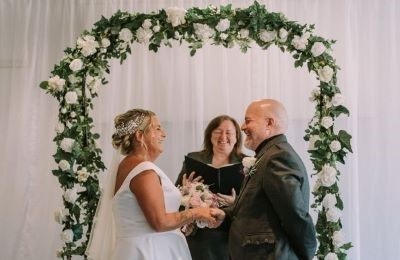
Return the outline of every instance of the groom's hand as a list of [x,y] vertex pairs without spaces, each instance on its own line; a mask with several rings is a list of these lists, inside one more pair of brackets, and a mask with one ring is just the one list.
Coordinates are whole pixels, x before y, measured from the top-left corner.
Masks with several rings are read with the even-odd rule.
[[210,211],[211,216],[215,218],[216,221],[214,225],[209,225],[209,228],[216,228],[221,225],[221,224],[225,218],[225,212],[218,208],[211,208]]

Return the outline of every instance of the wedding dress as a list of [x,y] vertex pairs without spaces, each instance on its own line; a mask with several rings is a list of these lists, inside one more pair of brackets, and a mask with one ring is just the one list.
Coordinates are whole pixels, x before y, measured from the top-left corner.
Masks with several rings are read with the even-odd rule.
[[[115,243],[115,247],[111,250],[105,250],[112,255],[111,260],[190,260],[191,258],[190,252],[184,236],[179,229],[163,232],[157,232],[148,223],[134,195],[129,188],[130,181],[138,174],[146,170],[154,170],[158,175],[160,179],[164,196],[165,207],[167,213],[178,211],[180,204],[181,195],[179,191],[164,172],[153,163],[149,161],[145,161],[136,166],[128,175],[121,186],[112,199],[112,209],[115,228]],[[88,250],[89,259],[107,259],[106,255],[98,251],[103,249],[104,241],[102,246],[101,243],[93,243]],[[95,225],[101,225],[100,229],[104,229],[104,223],[98,223]],[[94,239],[99,238],[97,234]],[[109,242],[104,246],[109,246]],[[101,248],[95,245],[99,244]]]

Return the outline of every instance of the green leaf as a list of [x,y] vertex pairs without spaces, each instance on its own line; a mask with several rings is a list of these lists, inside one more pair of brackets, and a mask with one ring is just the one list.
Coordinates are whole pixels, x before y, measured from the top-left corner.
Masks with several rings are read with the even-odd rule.
[[40,88],[45,89],[43,90],[47,90],[48,86],[48,81],[42,81],[40,84]]
[[348,148],[348,151],[353,152],[351,146],[351,138],[353,137],[344,130],[340,130],[338,133],[338,137],[340,141],[347,150]]

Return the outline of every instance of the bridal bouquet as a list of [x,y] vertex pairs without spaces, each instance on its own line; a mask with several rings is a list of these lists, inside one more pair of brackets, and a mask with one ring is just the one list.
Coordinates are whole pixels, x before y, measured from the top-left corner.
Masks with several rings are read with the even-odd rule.
[[[181,206],[187,209],[199,207],[217,207],[216,195],[212,193],[209,189],[208,185],[200,182],[187,182],[185,185],[180,187],[181,195],[182,193],[181,202]],[[206,223],[200,221],[196,221],[197,226],[200,228],[206,227]]]

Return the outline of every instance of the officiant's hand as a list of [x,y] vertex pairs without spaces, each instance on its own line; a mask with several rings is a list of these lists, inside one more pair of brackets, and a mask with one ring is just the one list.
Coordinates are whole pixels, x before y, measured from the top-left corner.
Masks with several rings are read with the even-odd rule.
[[186,172],[183,176],[182,181],[182,186],[184,187],[189,184],[187,183],[198,182],[203,182],[203,180],[201,176],[196,176],[198,177],[194,178],[195,173],[193,170],[187,178],[187,176]]
[[223,206],[221,207],[229,206],[233,204],[236,198],[236,192],[234,188],[232,188],[232,190],[231,195],[227,195],[219,193],[217,193],[217,199],[218,205]]

